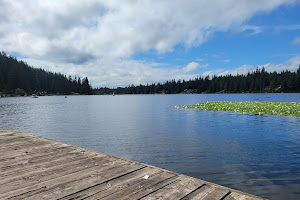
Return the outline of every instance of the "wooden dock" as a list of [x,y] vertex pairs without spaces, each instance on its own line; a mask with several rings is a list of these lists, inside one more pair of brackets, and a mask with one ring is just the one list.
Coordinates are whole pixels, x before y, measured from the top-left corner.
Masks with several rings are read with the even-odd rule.
[[30,199],[34,200],[49,199],[59,199],[63,200],[70,199],[109,199],[113,200],[120,199],[208,199],[238,200],[263,199],[258,197],[208,182],[152,166],[131,161],[68,144],[40,137],[17,131],[0,131],[0,199]]

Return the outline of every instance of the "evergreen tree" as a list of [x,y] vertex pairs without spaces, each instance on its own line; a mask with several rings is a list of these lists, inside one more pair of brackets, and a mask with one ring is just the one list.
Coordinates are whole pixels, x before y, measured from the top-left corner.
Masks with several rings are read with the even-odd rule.
[[85,77],[82,82],[82,93],[88,95],[89,95],[93,94],[92,89],[90,85],[87,77]]
[[[7,56],[4,52],[0,52],[0,93],[4,93],[13,94],[17,91],[18,95],[21,90],[23,90],[27,93],[33,93],[33,92],[41,94],[45,93],[60,94],[69,94],[77,90],[78,83],[74,84],[74,80],[69,75],[69,80],[64,74],[48,72],[42,69],[33,68],[28,65],[23,61],[19,61],[13,57]],[[88,83],[90,90],[91,88],[88,82],[84,85],[87,89],[87,83]],[[19,88],[20,90],[15,90]]]
[[297,71],[296,84],[296,91],[299,92],[300,92],[300,64],[299,67]]

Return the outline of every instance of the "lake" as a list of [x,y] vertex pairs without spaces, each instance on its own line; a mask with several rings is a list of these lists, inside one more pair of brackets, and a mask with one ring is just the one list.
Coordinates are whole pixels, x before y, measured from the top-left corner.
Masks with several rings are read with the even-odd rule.
[[0,98],[0,129],[4,130],[11,129],[19,130],[110,154],[120,157],[156,166],[219,184],[249,193],[272,199],[300,199],[300,117],[285,116],[255,115],[213,111],[206,111],[191,109],[178,109],[173,106],[192,104],[210,101],[271,101],[300,102],[300,93],[295,94],[204,94],[174,95],[132,95],[98,96],[53,96],[34,98],[27,97],[7,98]]

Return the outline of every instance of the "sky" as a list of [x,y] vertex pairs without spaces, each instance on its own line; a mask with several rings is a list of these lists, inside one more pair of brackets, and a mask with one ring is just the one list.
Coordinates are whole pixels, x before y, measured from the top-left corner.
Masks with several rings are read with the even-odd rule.
[[117,87],[122,86],[157,83],[163,83],[168,80],[187,80],[202,76],[245,74],[249,71],[264,67],[268,72],[288,70],[296,71],[300,64],[300,0],[152,0],[16,0],[0,0],[0,50],[10,55],[26,62],[31,66],[68,75],[88,78],[93,87]]

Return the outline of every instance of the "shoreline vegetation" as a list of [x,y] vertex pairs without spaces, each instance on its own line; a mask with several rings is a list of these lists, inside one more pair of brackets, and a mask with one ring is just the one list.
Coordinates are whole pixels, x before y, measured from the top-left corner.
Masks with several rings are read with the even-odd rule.
[[92,88],[87,77],[82,79],[76,76],[73,78],[60,73],[46,71],[42,69],[30,67],[26,62],[17,60],[17,59],[7,55],[3,52],[0,52],[0,97],[9,96],[27,96],[33,94],[40,96],[53,95],[60,95],[83,94],[93,94]]
[[173,80],[162,83],[155,83],[144,85],[131,85],[127,87],[119,87],[112,89],[107,87],[95,88],[93,90],[94,94],[104,95],[105,94],[191,94],[224,93],[296,93],[300,92],[300,66],[296,71],[283,71],[279,73],[275,72],[267,72],[264,67],[261,69],[257,68],[255,71],[249,72],[245,75],[231,75],[231,74],[223,76],[199,76],[193,79],[187,80]]
[[206,110],[213,111],[226,111],[239,113],[243,113],[259,115],[267,114],[272,115],[296,116],[300,117],[300,103],[296,102],[264,102],[252,101],[230,102],[223,101],[221,102],[214,102],[200,103],[192,105],[188,105],[176,106],[177,108],[196,109]]
[[173,80],[162,83],[155,83],[143,85],[130,85],[126,87],[109,88],[107,87],[92,88],[87,77],[84,78],[67,76],[60,73],[46,71],[42,69],[34,68],[25,63],[5,54],[5,52],[0,52],[0,97],[7,96],[25,96],[35,94],[39,96],[50,95],[69,95],[73,94],[98,95],[142,94],[197,94],[220,93],[296,93],[300,92],[300,65],[297,71],[283,71],[279,73],[275,72],[267,72],[263,66],[262,70],[258,68],[254,71],[250,72],[246,75],[240,75],[210,76],[199,76],[193,79],[187,80]]

